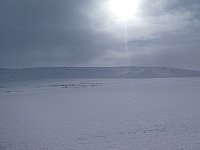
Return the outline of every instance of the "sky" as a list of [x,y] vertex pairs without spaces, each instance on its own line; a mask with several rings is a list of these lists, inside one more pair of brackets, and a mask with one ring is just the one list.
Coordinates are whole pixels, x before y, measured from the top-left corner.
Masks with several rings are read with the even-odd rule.
[[0,67],[7,68],[35,67],[78,66],[133,66],[176,67],[200,70],[200,0],[137,0],[137,12],[127,19],[123,19],[116,15],[111,9],[110,0],[0,0]]

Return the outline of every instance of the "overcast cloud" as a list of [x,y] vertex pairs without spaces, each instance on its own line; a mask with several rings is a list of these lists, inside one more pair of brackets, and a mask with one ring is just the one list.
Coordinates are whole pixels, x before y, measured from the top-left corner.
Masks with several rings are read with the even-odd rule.
[[127,21],[127,38],[125,41],[125,30],[124,22],[112,15],[107,4],[108,0],[16,0],[0,0],[0,67],[29,67],[52,66],[117,66],[128,65],[151,66],[166,66],[196,69],[200,70],[200,0],[140,0],[139,5],[139,10],[136,16]]

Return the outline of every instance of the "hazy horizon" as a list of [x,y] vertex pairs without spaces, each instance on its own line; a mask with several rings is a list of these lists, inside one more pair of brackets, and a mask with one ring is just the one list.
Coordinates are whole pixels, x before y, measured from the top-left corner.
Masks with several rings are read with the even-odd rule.
[[200,69],[185,68],[177,67],[160,66],[156,67],[157,66],[51,66],[53,67],[49,66],[34,66],[30,67],[0,67],[0,69],[27,69],[42,68],[112,68],[127,67],[134,67],[149,68],[165,68],[180,69],[191,70],[200,71]]

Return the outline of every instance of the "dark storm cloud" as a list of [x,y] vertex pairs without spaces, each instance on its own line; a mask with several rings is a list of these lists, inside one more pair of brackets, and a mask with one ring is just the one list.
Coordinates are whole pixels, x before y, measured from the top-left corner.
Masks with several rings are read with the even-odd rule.
[[154,2],[146,0],[140,0],[140,10],[136,19],[128,21],[128,48],[126,49],[124,45],[124,27],[122,23],[114,18],[109,12],[106,4],[106,0],[98,1],[100,0],[0,0],[0,67],[22,67],[45,66],[102,66],[133,65],[170,66],[199,69],[200,59],[199,41],[200,39],[200,4],[199,0],[174,0],[170,1],[166,0],[154,0]]

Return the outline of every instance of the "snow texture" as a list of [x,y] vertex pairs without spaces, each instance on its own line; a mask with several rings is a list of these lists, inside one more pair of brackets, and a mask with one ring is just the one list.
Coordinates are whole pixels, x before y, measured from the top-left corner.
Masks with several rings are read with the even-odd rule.
[[66,80],[60,79],[30,82],[10,83],[1,83],[0,88],[0,150],[200,150],[200,99],[200,78],[150,78],[148,79],[76,79]]

